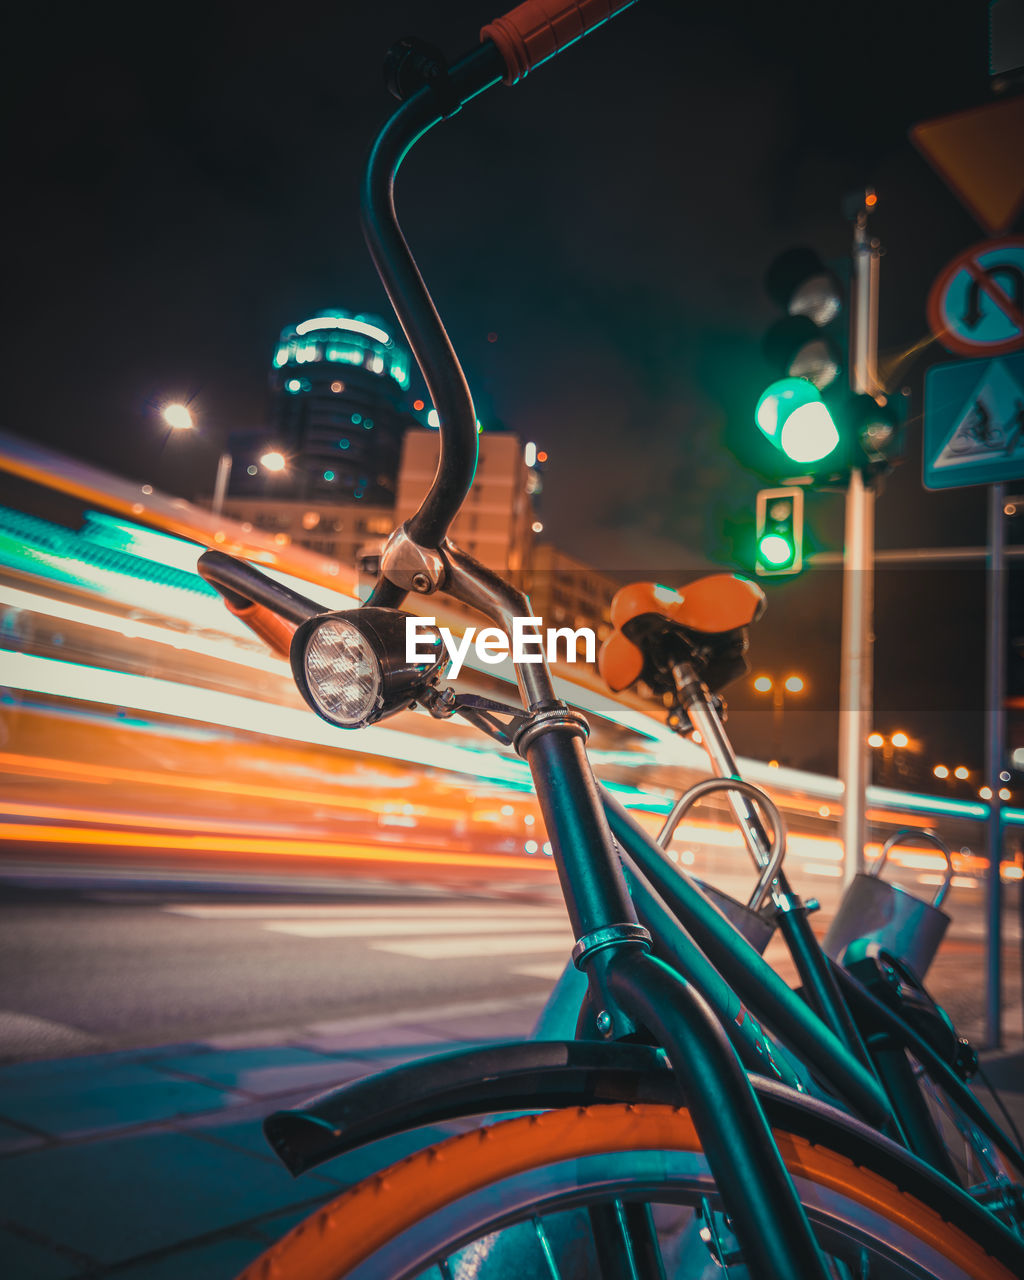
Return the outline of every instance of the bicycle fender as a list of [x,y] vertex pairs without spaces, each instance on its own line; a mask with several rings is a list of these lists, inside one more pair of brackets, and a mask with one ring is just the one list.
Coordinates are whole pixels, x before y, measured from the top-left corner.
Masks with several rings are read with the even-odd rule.
[[661,1050],[647,1045],[582,1041],[535,1040],[520,1042],[504,1042],[441,1053],[365,1077],[319,1095],[300,1107],[275,1112],[264,1120],[264,1132],[273,1150],[294,1176],[347,1151],[392,1134],[451,1119],[507,1111],[531,1111],[608,1102],[657,1102],[678,1105],[682,1102],[677,1082]]
[[[264,1131],[275,1152],[294,1176],[369,1142],[434,1122],[501,1112],[535,1112],[557,1107],[584,1107],[616,1102],[657,1102],[678,1107],[684,1103],[677,1082],[662,1051],[652,1046],[584,1041],[500,1042],[437,1054],[350,1083],[316,1096],[301,1107],[276,1112],[264,1121]],[[884,1148],[894,1163],[894,1180],[929,1205],[943,1204],[943,1215],[976,1238],[1015,1273],[1024,1274],[1024,1245],[992,1213],[917,1157],[860,1120],[823,1101],[762,1076],[752,1075],[752,1084],[769,1121],[813,1142],[828,1142],[830,1131],[843,1130],[843,1148],[850,1160],[869,1159],[869,1151]]]

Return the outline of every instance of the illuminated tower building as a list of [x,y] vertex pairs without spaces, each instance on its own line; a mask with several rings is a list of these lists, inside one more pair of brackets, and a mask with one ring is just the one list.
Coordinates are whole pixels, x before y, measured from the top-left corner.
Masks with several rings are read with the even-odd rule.
[[[274,399],[273,420],[276,438],[289,457],[288,479],[274,487],[278,496],[323,503],[363,502],[375,506],[393,506],[403,431],[418,422],[404,405],[409,382],[410,356],[377,317],[333,309],[283,330],[275,353],[270,380]],[[262,477],[248,465],[237,466],[231,489],[239,497],[261,491]]]

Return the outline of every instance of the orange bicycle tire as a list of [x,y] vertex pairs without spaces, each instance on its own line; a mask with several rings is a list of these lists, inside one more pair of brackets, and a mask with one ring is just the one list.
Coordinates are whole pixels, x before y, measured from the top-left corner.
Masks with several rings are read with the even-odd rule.
[[[700,1142],[687,1109],[657,1104],[616,1104],[564,1109],[505,1120],[461,1134],[417,1152],[352,1187],[305,1219],[246,1269],[237,1280],[339,1280],[399,1233],[414,1228],[425,1216],[467,1194],[507,1177],[559,1161],[592,1155],[650,1149],[701,1152]],[[848,1198],[910,1234],[957,1265],[972,1280],[1020,1280],[966,1232],[943,1219],[937,1211],[884,1176],[832,1149],[776,1128],[778,1147],[791,1174]]]

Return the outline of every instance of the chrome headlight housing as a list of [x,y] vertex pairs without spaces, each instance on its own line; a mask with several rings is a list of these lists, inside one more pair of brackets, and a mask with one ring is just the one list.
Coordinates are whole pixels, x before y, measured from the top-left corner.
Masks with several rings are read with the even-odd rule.
[[[423,620],[398,610],[366,607],[355,610],[321,614],[301,624],[293,636],[290,654],[293,677],[306,702],[318,715],[336,727],[355,729],[371,724],[410,706],[439,675],[447,657],[438,628],[424,626]],[[409,659],[409,621],[416,621],[415,647],[417,654],[430,656]]]

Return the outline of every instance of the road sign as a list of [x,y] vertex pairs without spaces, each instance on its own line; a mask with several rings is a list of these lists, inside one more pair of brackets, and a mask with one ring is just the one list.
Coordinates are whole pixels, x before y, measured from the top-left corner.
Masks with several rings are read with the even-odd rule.
[[1024,204],[1024,167],[1020,163],[1020,139],[1024,132],[1024,98],[1018,95],[988,103],[978,107],[917,125],[910,131],[911,140],[933,166],[960,200],[989,234],[997,235],[1010,229]]
[[1024,348],[1024,237],[1009,237],[976,245],[958,255],[937,277],[929,294],[927,311],[930,327],[943,346],[956,354],[974,356],[998,356]]
[[1000,358],[950,362],[930,368],[925,377],[923,481],[926,488],[934,490],[1024,478],[1024,353]]

